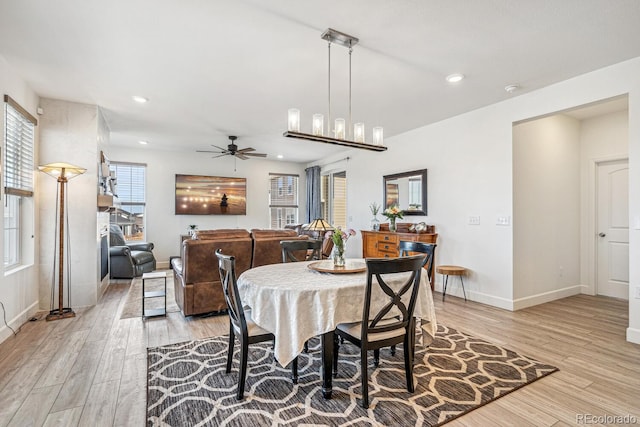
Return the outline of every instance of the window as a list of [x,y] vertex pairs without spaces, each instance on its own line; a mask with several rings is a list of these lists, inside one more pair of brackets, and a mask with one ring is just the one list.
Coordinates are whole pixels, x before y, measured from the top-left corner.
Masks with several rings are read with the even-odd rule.
[[345,171],[321,175],[321,201],[323,218],[327,219],[333,226],[345,229],[347,221],[346,212],[346,201],[347,183],[346,172]]
[[298,187],[299,175],[269,173],[269,197],[270,227],[273,229],[280,229],[289,224],[298,224]]
[[4,230],[4,263],[5,270],[30,262],[33,254],[26,254],[26,242],[30,234],[27,225],[33,222],[33,185],[34,163],[33,157],[35,128],[38,121],[10,97],[5,94],[4,123],[4,144],[5,148],[4,165],[4,193],[5,193],[3,226]]
[[122,228],[126,241],[145,240],[145,234],[146,178],[146,165],[129,163],[117,162],[110,162],[110,170],[115,173],[115,195],[118,197],[121,207],[111,212],[110,223],[117,224]]

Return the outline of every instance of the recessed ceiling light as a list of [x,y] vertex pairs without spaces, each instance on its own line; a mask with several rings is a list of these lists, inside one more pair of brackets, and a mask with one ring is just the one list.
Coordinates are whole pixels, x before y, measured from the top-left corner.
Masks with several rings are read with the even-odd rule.
[[459,82],[464,79],[465,76],[463,74],[457,73],[453,73],[455,74],[451,74],[446,77],[446,81],[450,83],[455,83]]
[[143,104],[144,103],[148,102],[149,100],[148,98],[141,96],[132,96],[132,98],[135,102]]
[[148,143],[148,141],[144,140],[139,140],[139,142],[138,140],[139,144],[143,145],[147,145]]
[[282,159],[284,156],[282,154],[278,154],[277,157],[278,159]]
[[519,89],[519,86],[515,84],[511,85],[509,85],[505,86],[505,91],[509,92],[507,93],[512,93]]

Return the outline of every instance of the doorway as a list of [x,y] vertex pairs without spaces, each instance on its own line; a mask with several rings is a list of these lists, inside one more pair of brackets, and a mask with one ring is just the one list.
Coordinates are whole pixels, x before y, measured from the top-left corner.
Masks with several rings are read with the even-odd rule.
[[628,184],[628,159],[615,160],[597,163],[596,208],[597,215],[596,226],[596,270],[596,293],[600,295],[620,298],[628,300],[629,294],[629,247]]

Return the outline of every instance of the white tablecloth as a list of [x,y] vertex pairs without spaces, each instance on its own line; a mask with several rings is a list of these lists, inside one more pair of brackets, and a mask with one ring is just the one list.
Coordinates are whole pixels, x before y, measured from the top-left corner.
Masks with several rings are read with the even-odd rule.
[[[275,357],[284,366],[291,362],[302,350],[305,342],[312,337],[334,330],[339,323],[361,321],[367,277],[367,273],[342,274],[321,273],[308,268],[309,262],[290,263],[266,265],[245,271],[238,279],[238,287],[244,305],[250,307],[253,319],[257,324],[275,335]],[[420,321],[423,331],[434,337],[437,327],[432,295],[425,272],[422,272],[420,290],[414,314]],[[388,302],[388,298],[376,287],[380,294],[373,294],[371,312],[374,313]],[[388,284],[403,284],[408,277],[406,273],[383,276]]]

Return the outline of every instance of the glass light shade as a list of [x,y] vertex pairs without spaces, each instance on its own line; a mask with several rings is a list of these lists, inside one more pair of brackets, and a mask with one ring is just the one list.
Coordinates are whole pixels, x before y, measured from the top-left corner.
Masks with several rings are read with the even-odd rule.
[[334,230],[334,227],[329,223],[325,220],[321,218],[318,218],[311,222],[311,223],[304,227],[303,226],[304,230],[313,231],[329,231]]
[[300,110],[298,109],[293,108],[288,110],[288,131],[299,132],[300,132]]
[[373,144],[376,145],[383,145],[383,128],[381,127],[374,127],[373,130]]
[[357,142],[364,143],[365,141],[365,130],[364,123],[358,123],[354,124],[354,141]]
[[323,136],[324,126],[324,118],[322,114],[314,114],[313,117],[312,130],[312,134],[318,136]]
[[39,170],[55,178],[62,177],[67,179],[71,179],[86,172],[86,169],[66,163],[52,163],[41,166],[37,166]]
[[345,119],[340,118],[336,118],[335,121],[335,138],[338,139],[345,139],[346,132],[345,123]]

